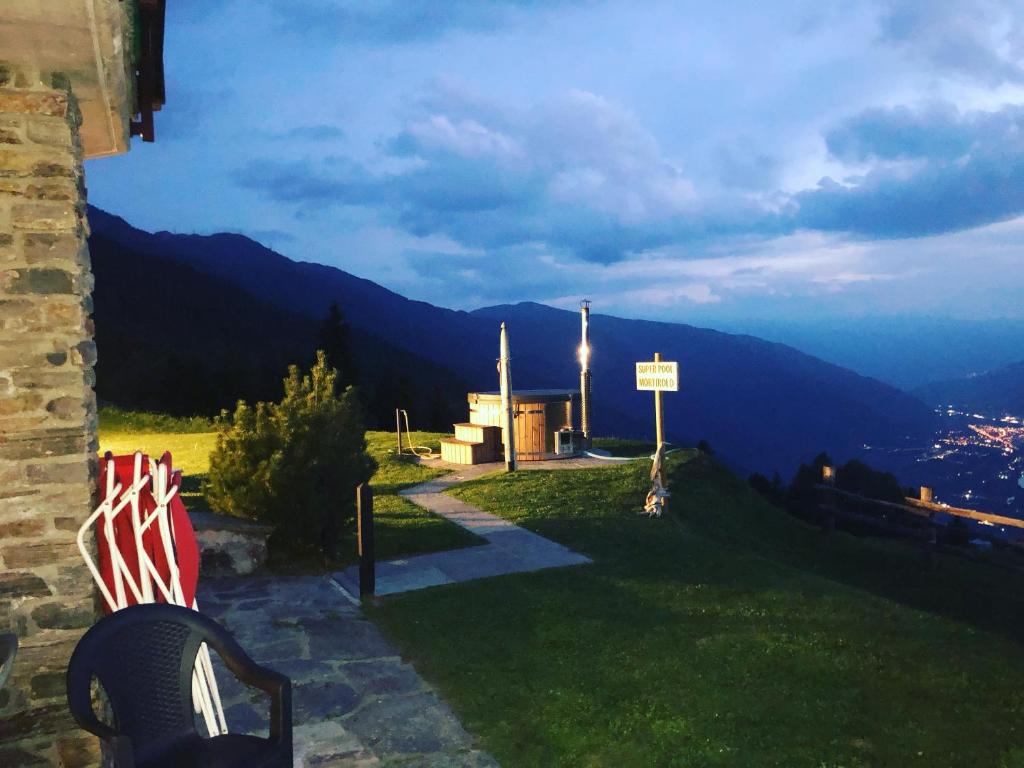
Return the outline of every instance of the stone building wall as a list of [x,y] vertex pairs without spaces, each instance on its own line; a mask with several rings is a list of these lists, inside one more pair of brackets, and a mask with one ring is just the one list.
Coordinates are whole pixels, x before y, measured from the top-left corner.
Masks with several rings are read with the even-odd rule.
[[93,390],[96,353],[90,316],[92,280],[86,238],[85,197],[77,106],[69,89],[50,76],[0,65],[0,632],[14,630],[22,642],[12,678],[0,693],[0,765],[96,765],[96,741],[76,727],[67,713],[64,679],[67,662],[80,634],[95,620],[94,588],[75,543],[78,528],[91,511],[97,470],[96,405]]

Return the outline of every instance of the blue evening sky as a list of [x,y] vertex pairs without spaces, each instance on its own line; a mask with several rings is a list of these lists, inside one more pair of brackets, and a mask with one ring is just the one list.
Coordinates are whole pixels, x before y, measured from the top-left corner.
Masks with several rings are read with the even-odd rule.
[[148,230],[244,233],[292,258],[332,264],[414,298],[459,309],[526,299],[570,307],[587,295],[601,311],[636,317],[727,323],[738,318],[837,318],[893,313],[973,318],[1024,317],[1024,16],[1021,1],[827,0],[728,3],[537,0],[391,0],[178,0],[168,3],[166,64],[168,105],[157,116],[157,143],[87,165],[90,201]]

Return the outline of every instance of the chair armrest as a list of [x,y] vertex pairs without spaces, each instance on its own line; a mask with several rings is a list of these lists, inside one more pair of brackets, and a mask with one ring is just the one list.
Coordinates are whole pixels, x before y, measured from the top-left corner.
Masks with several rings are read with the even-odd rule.
[[269,724],[270,738],[277,743],[292,745],[292,723],[291,682],[288,677],[268,668],[260,666],[246,656],[247,663],[234,667],[225,656],[225,663],[237,678],[244,683],[268,693],[271,698],[271,707]]
[[18,637],[12,633],[0,634],[0,688],[3,687],[11,673],[16,655],[18,650]]
[[73,655],[67,671],[67,698],[70,711],[75,721],[81,728],[98,737],[109,745],[113,754],[113,764],[118,768],[133,768],[135,764],[133,747],[130,738],[98,719],[93,708],[91,685],[91,671],[78,663]]
[[292,746],[292,716],[291,681],[286,676],[274,674],[281,678],[281,683],[271,695],[271,707],[269,728],[271,739],[282,745],[287,745],[290,751]]
[[270,739],[279,744],[287,744],[291,749],[292,741],[291,681],[288,677],[258,664],[251,658],[226,630],[218,626],[218,635],[206,635],[205,640],[215,650],[235,677],[249,686],[262,690],[271,696],[270,729]]

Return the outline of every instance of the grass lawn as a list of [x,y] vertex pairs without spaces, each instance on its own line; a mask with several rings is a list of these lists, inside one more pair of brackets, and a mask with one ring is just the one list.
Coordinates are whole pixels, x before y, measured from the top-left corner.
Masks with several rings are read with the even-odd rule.
[[[367,432],[368,449],[380,465],[373,478],[376,546],[378,558],[384,559],[469,546],[482,543],[481,539],[441,517],[419,507],[397,494],[399,490],[443,474],[444,470],[416,463],[407,458],[395,456],[396,442],[394,432]],[[100,452],[129,453],[140,450],[158,457],[166,450],[171,451],[175,466],[184,472],[182,497],[191,511],[210,511],[201,490],[202,482],[209,470],[209,456],[215,445],[216,435],[210,422],[199,418],[179,419],[159,414],[139,414],[104,408],[100,415]],[[438,448],[442,434],[412,432],[414,444]],[[354,539],[350,545],[343,545],[342,549],[352,554],[330,564],[330,568],[341,568],[356,561]],[[302,562],[301,570],[317,566]]]
[[1024,592],[1021,577],[983,565],[939,557],[935,571],[923,570],[918,550],[900,543],[822,534],[764,503],[744,484],[706,457],[685,451],[670,458],[671,514],[659,520],[638,516],[649,467],[647,463],[571,472],[525,472],[487,477],[454,489],[453,494],[593,557],[593,565],[477,581],[384,598],[370,614],[456,709],[464,724],[504,766],[775,766],[786,767],[1024,766]]

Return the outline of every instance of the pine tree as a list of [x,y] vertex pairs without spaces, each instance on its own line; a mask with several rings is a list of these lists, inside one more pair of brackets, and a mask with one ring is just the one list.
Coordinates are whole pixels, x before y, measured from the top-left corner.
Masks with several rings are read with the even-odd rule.
[[329,555],[334,551],[340,537],[353,527],[355,487],[371,478],[377,465],[367,452],[362,413],[353,388],[338,392],[336,371],[329,366],[321,350],[311,370],[305,374],[292,365],[284,382],[284,397],[277,403],[258,402],[253,408],[241,400],[233,413],[224,411],[218,421],[219,432],[205,486],[206,497],[214,511],[257,520],[276,526],[271,544],[286,547],[313,547]]
[[327,314],[321,325],[318,346],[326,353],[328,364],[338,371],[338,381],[339,389],[343,389],[351,384],[355,384],[357,379],[357,372],[352,353],[350,327],[346,320],[343,312],[336,301],[332,301]]

